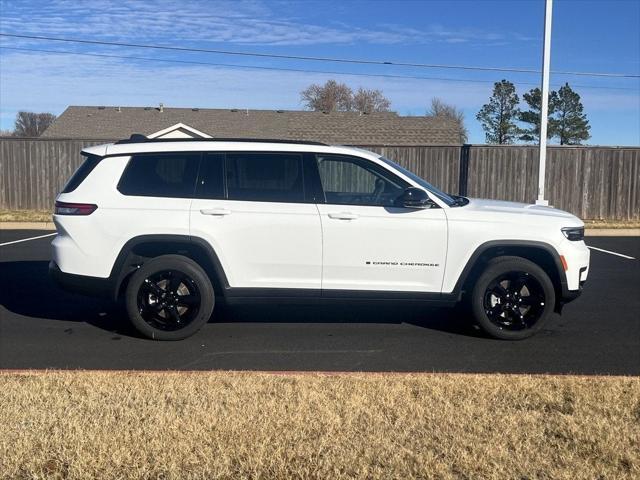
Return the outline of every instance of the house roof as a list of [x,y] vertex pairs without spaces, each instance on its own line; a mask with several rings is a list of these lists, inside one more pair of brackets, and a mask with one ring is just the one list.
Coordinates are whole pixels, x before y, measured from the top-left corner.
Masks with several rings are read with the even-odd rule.
[[362,114],[358,112],[333,112],[329,113],[305,111],[168,108],[119,107],[69,106],[41,136],[47,138],[83,138],[112,140],[129,137],[133,132],[149,135],[178,123],[182,123],[214,137],[276,138],[293,140],[318,141],[331,144],[372,145],[460,144],[460,130],[456,122],[446,119],[423,116],[400,116],[393,112]]

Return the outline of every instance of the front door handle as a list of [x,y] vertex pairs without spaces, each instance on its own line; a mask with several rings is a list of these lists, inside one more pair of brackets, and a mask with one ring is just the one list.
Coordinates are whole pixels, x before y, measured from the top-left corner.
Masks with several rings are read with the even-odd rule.
[[211,208],[209,209],[202,209],[201,208],[200,213],[204,215],[221,216],[230,215],[232,211],[226,208]]
[[335,219],[348,220],[354,220],[358,218],[359,216],[358,214],[350,212],[340,212],[338,213],[330,213],[328,214],[329,218]]

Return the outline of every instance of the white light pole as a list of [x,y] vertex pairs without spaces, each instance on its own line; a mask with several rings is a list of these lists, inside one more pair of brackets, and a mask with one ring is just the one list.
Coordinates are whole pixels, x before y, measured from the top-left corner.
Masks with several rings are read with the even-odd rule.
[[546,0],[545,7],[544,41],[543,46],[543,63],[542,74],[541,97],[540,139],[539,142],[539,165],[538,194],[537,205],[548,205],[548,201],[545,198],[545,179],[547,140],[548,107],[549,91],[550,63],[551,46],[552,14],[553,0]]

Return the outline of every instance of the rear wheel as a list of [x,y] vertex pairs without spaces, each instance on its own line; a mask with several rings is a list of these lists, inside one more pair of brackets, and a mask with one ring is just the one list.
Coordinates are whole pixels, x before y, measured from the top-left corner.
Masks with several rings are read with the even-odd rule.
[[131,278],[126,290],[126,305],[129,318],[136,329],[148,338],[159,340],[179,340],[193,335],[207,322],[213,311],[215,298],[211,282],[202,268],[192,260],[180,255],[165,255],[151,259],[143,264]]
[[544,270],[534,263],[521,257],[500,257],[490,261],[476,282],[471,297],[471,309],[474,317],[480,327],[487,333],[495,338],[515,340],[527,338],[539,331],[552,313],[555,302],[555,292],[552,282]]

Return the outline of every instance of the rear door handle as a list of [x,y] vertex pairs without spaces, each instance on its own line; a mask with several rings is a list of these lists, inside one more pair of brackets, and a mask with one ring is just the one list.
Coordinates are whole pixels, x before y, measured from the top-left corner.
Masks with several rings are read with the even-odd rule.
[[354,220],[358,218],[359,216],[358,214],[350,212],[340,212],[338,213],[330,213],[328,214],[329,218],[335,219],[348,220]]
[[204,215],[221,216],[230,215],[232,211],[226,208],[211,208],[209,209],[202,209],[201,208],[200,213]]

